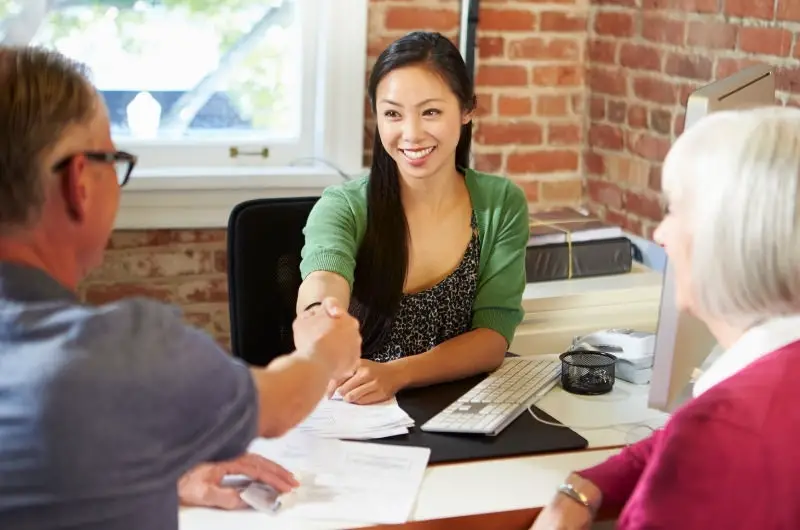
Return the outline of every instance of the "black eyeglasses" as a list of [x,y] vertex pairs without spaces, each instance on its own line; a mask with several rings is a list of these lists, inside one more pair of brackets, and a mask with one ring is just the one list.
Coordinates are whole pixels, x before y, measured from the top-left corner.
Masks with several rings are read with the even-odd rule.
[[104,163],[114,164],[118,182],[121,188],[126,185],[137,162],[138,157],[130,153],[122,151],[110,152],[88,151],[83,152],[74,154],[67,157],[60,161],[52,167],[52,172],[60,171],[64,169],[74,157],[80,154],[93,161]]

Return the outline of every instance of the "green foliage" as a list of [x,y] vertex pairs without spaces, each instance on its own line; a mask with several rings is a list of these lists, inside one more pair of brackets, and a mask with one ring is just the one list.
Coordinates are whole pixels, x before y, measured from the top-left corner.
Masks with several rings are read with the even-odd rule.
[[[284,129],[293,125],[293,109],[288,107],[286,88],[281,80],[284,63],[289,59],[284,50],[297,49],[297,43],[261,38],[235,69],[230,78],[226,80],[227,92],[245,119],[251,120],[254,129]],[[135,55],[141,48],[138,38],[148,31],[145,13],[136,8],[137,0],[86,0],[82,3],[75,0],[53,0],[54,10],[49,13],[45,24],[36,39],[41,44],[57,47],[62,39],[80,35],[107,16],[110,8],[118,10],[114,19],[121,48]],[[250,31],[252,26],[271,6],[279,4],[280,0],[145,0],[144,4],[183,13],[188,20],[196,19],[203,23],[212,22],[220,38],[220,57],[236,46]],[[0,0],[0,21],[9,10],[14,0]]]

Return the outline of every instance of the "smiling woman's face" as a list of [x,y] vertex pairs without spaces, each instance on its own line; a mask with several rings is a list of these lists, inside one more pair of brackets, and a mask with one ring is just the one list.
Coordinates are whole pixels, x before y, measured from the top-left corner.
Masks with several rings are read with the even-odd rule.
[[378,85],[375,98],[378,130],[383,147],[395,161],[401,174],[406,178],[421,179],[434,175],[445,168],[453,168],[455,164],[455,152],[459,139],[462,125],[469,122],[469,116],[463,112],[456,96],[441,77],[425,66],[409,66],[394,70],[387,74]]

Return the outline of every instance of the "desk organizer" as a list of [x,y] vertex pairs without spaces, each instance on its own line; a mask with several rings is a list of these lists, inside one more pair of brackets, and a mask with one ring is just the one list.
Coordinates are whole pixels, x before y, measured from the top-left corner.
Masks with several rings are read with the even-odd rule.
[[562,363],[561,376],[561,385],[564,390],[574,394],[591,395],[605,394],[612,390],[615,382],[615,365],[617,360],[615,356],[605,352],[583,349],[575,349],[559,355]]

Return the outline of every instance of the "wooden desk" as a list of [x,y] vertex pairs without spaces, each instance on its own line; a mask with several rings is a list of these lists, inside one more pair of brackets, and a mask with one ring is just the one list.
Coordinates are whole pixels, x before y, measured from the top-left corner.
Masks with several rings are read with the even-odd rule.
[[[538,407],[567,425],[588,427],[619,425],[611,428],[574,428],[589,441],[589,449],[580,451],[429,466],[426,472],[410,522],[400,526],[417,530],[452,529],[466,530],[495,528],[527,530],[539,512],[551,499],[557,487],[569,472],[596,464],[616,453],[625,445],[647,435],[648,429],[635,426],[643,424],[655,429],[666,421],[667,415],[646,409],[647,388],[618,381],[613,391],[605,396],[585,397],[571,395],[557,388],[537,403]],[[609,327],[629,327],[652,331],[656,326],[661,286],[661,274],[637,266],[632,273],[623,276],[528,284],[524,300],[526,318],[509,350],[522,355],[550,354],[564,350],[574,336]],[[192,508],[180,510],[180,530],[224,530],[230,528],[241,530],[315,530],[360,527],[343,522],[310,523],[296,521],[278,524],[270,516],[251,511],[231,512]],[[363,526],[360,528],[387,529],[399,526]]]

